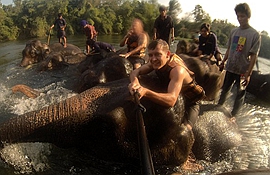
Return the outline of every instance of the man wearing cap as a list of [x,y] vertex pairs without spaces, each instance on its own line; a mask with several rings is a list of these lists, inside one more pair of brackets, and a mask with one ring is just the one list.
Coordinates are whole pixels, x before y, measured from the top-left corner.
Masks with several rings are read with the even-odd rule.
[[86,54],[89,54],[91,49],[94,48],[92,47],[95,42],[96,42],[97,32],[98,31],[96,31],[94,26],[89,24],[88,23],[86,20],[82,20],[81,22],[81,26],[83,27],[86,37],[87,35],[86,46]]
[[174,39],[174,24],[172,18],[166,14],[167,12],[167,10],[165,6],[160,6],[159,9],[160,14],[156,19],[154,25],[154,33],[153,40],[160,39],[165,40],[170,46],[170,34],[171,36],[171,41],[175,40]]

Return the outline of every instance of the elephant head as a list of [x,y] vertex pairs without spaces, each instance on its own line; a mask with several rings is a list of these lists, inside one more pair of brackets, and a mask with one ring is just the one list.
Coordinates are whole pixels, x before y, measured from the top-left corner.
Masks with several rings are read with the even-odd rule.
[[37,63],[43,60],[44,60],[45,56],[50,52],[50,48],[46,44],[42,44],[39,40],[33,40],[28,42],[22,52],[22,57],[23,57],[21,61],[20,66],[25,67],[32,64]]
[[74,89],[76,89],[76,92],[81,92],[94,86],[101,83],[105,83],[117,80],[124,78],[127,78],[130,73],[133,69],[133,67],[131,63],[126,59],[120,56],[114,52],[108,52],[103,52],[99,53],[101,54],[97,54],[87,57],[87,59],[82,62],[78,65],[78,69],[80,70],[81,74],[80,81],[76,86]]
[[68,43],[66,48],[64,48],[62,44],[58,43],[54,43],[48,46],[47,44],[43,44],[38,40],[33,40],[28,42],[22,52],[23,57],[20,64],[23,68],[29,65],[42,62],[39,67],[40,70],[45,70],[49,69],[58,68],[62,63],[67,64],[75,64],[79,63],[84,60],[86,56],[79,47],[76,46]]

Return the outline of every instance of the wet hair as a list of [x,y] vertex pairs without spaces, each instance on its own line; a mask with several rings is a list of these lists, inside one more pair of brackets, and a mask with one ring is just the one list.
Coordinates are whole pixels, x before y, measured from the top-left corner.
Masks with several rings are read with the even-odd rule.
[[235,10],[234,8],[236,15],[238,12],[246,14],[249,19],[251,16],[251,10],[248,4],[246,3],[239,3],[241,4],[237,4],[235,7]]
[[210,24],[208,23],[203,23],[200,28],[200,30],[205,29],[209,32],[210,32]]
[[162,11],[166,11],[166,7],[162,5],[162,6],[159,7],[159,11],[162,12]]
[[62,15],[62,13],[58,13],[58,17],[61,17]]
[[161,49],[165,51],[168,51],[169,50],[169,46],[166,41],[165,41],[161,39],[156,39],[158,40],[154,40],[150,42],[147,48],[149,49],[147,50],[154,50],[159,44],[161,48]]

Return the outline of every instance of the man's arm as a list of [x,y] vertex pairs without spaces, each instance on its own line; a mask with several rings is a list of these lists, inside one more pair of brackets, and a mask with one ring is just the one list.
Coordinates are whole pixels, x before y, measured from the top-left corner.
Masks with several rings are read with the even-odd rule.
[[174,39],[174,27],[172,27],[170,31],[171,35],[171,40],[173,43]]
[[120,42],[120,47],[123,47],[127,42],[128,38],[132,35],[132,31],[128,31],[128,32]]
[[185,69],[179,66],[177,66],[171,70],[170,77],[171,80],[170,81],[167,90],[167,92],[163,93],[159,93],[143,87],[144,86],[137,87],[137,91],[140,93],[141,97],[145,97],[151,100],[156,103],[166,107],[170,107],[174,106],[180,93],[183,83],[184,80],[187,74],[188,74]]
[[132,95],[133,95],[133,93],[141,87],[141,86],[138,79],[139,75],[147,74],[151,72],[152,70],[153,72],[153,69],[151,65],[151,63],[147,62],[149,63],[147,63],[136,69],[135,69],[131,72],[129,77],[130,79],[129,90]]
[[251,74],[252,74],[253,68],[256,62],[257,58],[257,54],[253,53],[251,53],[250,56],[250,63],[248,69],[245,74],[245,80],[244,84],[246,87],[249,83]]
[[126,58],[127,58],[132,55],[138,52],[144,48],[148,47],[147,46],[147,40],[148,42],[147,35],[145,33],[141,33],[143,34],[140,34],[138,41],[138,46],[136,48],[125,54],[120,54],[120,56],[122,56]]
[[154,28],[153,40],[156,40],[157,38],[157,30],[158,29]]
[[129,56],[134,54],[147,47],[147,40],[148,42],[147,37],[148,36],[144,33],[140,34],[140,35],[138,39],[138,46],[136,48],[129,52]]

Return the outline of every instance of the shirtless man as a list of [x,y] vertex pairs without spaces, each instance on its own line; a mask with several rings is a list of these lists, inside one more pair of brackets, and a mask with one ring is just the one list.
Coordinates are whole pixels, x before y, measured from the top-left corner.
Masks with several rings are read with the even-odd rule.
[[[153,41],[149,44],[148,49],[149,62],[145,64],[139,68],[132,71],[130,75],[130,80],[129,89],[131,94],[137,91],[140,95],[140,98],[147,98],[158,104],[162,105],[166,107],[170,107],[174,106],[180,93],[183,95],[185,102],[186,113],[184,122],[189,129],[192,129],[192,127],[195,123],[198,117],[199,109],[199,101],[205,97],[204,90],[200,86],[195,84],[194,78],[194,73],[188,69],[183,61],[179,56],[175,54],[171,54],[169,47],[166,41],[159,39]],[[147,74],[154,70],[155,70],[157,75],[161,80],[167,88],[167,92],[161,93],[155,92],[149,89],[142,86],[139,81],[138,76],[143,74]],[[196,88],[195,90],[194,87],[198,88],[198,92]]]
[[144,30],[142,21],[138,19],[134,19],[130,30],[120,42],[120,47],[122,47],[125,45],[127,45],[127,53],[118,55],[125,58],[127,58],[133,65],[134,69],[138,68],[139,67],[145,63],[145,54],[147,45],[149,40],[149,36],[148,35]]

